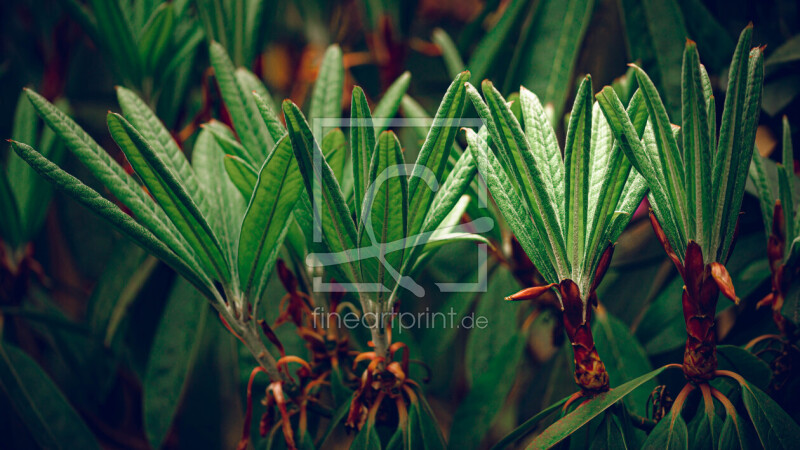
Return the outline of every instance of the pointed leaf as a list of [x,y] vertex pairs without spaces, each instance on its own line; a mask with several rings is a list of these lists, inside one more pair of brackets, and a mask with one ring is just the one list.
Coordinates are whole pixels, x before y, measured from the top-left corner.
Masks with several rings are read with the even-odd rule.
[[354,201],[356,216],[360,217],[361,206],[369,184],[370,166],[372,159],[372,154],[375,148],[375,134],[373,128],[372,118],[366,98],[362,89],[356,85],[352,91],[350,140],[354,189]]
[[419,233],[435,193],[432,185],[437,187],[442,180],[452,146],[459,128],[458,123],[462,116],[466,100],[464,83],[469,79],[469,72],[462,72],[450,85],[441,103],[417,158],[413,172],[410,176],[408,188],[409,196],[408,223],[408,235],[414,235]]
[[[360,251],[370,247],[377,248],[378,258],[361,259],[360,265],[361,277],[367,282],[373,282],[380,286],[385,286],[389,293],[401,275],[402,263],[405,250],[387,253],[386,244],[397,241],[403,241],[406,237],[407,228],[406,224],[408,207],[408,189],[406,173],[399,141],[393,132],[386,131],[380,134],[371,163],[369,183],[365,194],[359,226],[358,247]],[[381,302],[387,300],[385,292],[378,292],[374,301]]]
[[288,100],[283,102],[283,109],[289,133],[297,162],[300,169],[311,204],[316,210],[314,217],[314,240],[318,242],[323,241],[334,256],[333,264],[346,263],[345,274],[352,281],[358,280],[357,272],[349,255],[344,251],[356,248],[357,232],[345,200],[334,174],[314,138],[308,124],[297,106]]
[[566,244],[567,254],[575,276],[583,267],[583,259],[585,248],[587,229],[588,201],[588,195],[590,188],[590,155],[592,104],[592,88],[591,79],[588,75],[580,85],[570,117],[565,146],[565,175],[564,179],[565,207],[564,239]]
[[262,166],[242,224],[238,248],[239,256],[238,264],[243,292],[250,298],[258,299],[270,274],[285,235],[285,230],[303,186],[299,168],[294,156],[291,142],[288,136],[284,136]]
[[[406,71],[397,78],[386,90],[381,99],[376,105],[373,116],[377,119],[391,119],[395,117],[399,108],[401,101],[405,94],[409,86],[411,78],[410,72]],[[389,124],[385,122],[381,122],[381,124],[375,127],[375,134],[376,138],[382,132],[388,128]]]
[[316,119],[339,118],[341,114],[341,105],[344,80],[344,70],[342,58],[342,51],[338,45],[331,45],[325,51],[314,86],[311,96],[311,101],[309,109],[309,117],[312,122]]
[[174,172],[170,170],[145,139],[121,116],[110,112],[108,116],[108,126],[113,138],[124,152],[132,166],[172,222],[192,247],[207,271],[214,274],[220,282],[227,282],[230,278],[230,273],[221,248],[213,232],[197,206],[177,179]]
[[228,175],[235,186],[244,197],[245,199],[249,199],[252,195],[254,189],[258,178],[258,173],[244,160],[236,156],[230,155],[225,155],[224,164],[225,169]]

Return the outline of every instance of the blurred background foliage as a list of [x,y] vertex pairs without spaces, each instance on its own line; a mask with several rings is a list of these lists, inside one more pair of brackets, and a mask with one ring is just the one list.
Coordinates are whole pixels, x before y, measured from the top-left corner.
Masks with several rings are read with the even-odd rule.
[[[0,3],[0,135],[34,143],[96,189],[102,189],[38,121],[28,105],[16,106],[22,87],[31,87],[70,113],[119,160],[123,159],[105,131],[105,111],[117,109],[114,85],[135,89],[156,111],[181,145],[195,139],[199,125],[214,117],[229,122],[210,69],[208,42],[220,41],[237,65],[248,67],[265,82],[277,101],[287,97],[304,106],[326,45],[337,42],[344,51],[346,83],[342,107],[348,116],[350,87],[360,85],[372,101],[406,70],[413,76],[400,112],[409,117],[432,113],[452,77],[466,66],[474,83],[488,77],[508,95],[524,85],[545,101],[562,140],[566,109],[582,74],[592,73],[595,89],[610,83],[627,92],[626,63],[638,61],[656,81],[672,118],[679,117],[681,56],[687,36],[696,41],[717,95],[724,96],[726,69],[738,32],[752,20],[755,44],[766,45],[766,79],[757,145],[760,153],[779,161],[782,115],[800,131],[800,5],[796,1],[694,0],[354,0],[350,1],[174,0],[7,0]],[[163,435],[165,448],[231,448],[239,438],[246,381],[254,363],[189,285],[73,201],[43,185],[30,190],[13,187],[35,185],[35,176],[5,149],[0,156],[14,195],[26,211],[15,234],[3,229],[0,275],[0,320],[4,344],[0,353],[0,435],[7,447],[24,448],[49,441],[29,428],[31,420],[81,439],[95,440],[107,448],[149,448],[153,435]],[[534,281],[536,274],[520,250],[511,249],[485,263],[489,278],[486,291],[402,299],[401,310],[474,312],[489,318],[486,330],[422,328],[395,334],[428,369],[414,365],[413,378],[431,378],[424,388],[452,448],[478,448],[490,445],[527,418],[574,390],[570,356],[554,305],[502,304],[503,297]],[[619,241],[612,267],[598,292],[601,304],[594,326],[597,344],[614,386],[681,357],[685,335],[680,301],[681,282],[653,235],[645,214],[639,214]],[[769,310],[755,310],[755,303],[769,291],[769,270],[758,200],[747,195],[738,240],[729,268],[742,303],[739,307],[720,300],[718,329],[721,344],[742,345],[752,338],[775,330]],[[436,293],[435,282],[472,281],[477,278],[475,245],[466,243],[450,246],[432,259],[419,280],[428,291]],[[769,391],[794,418],[799,418],[797,377]],[[289,354],[306,355],[302,340],[285,326],[277,331]],[[268,319],[274,322],[283,288],[273,281],[266,296]],[[414,156],[421,138],[414,130],[400,129],[406,152]],[[628,399],[635,413],[643,415],[651,387]],[[15,407],[20,401],[41,404],[40,417],[32,419]],[[798,318],[797,288],[783,311]],[[794,374],[800,369],[800,358],[794,355]],[[722,358],[721,364],[736,364],[736,358]]]

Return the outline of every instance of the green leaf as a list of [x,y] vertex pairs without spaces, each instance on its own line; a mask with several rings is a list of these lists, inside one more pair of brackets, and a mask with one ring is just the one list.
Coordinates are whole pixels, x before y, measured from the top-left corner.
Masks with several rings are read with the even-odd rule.
[[0,166],[0,234],[4,240],[10,244],[15,245],[22,243],[21,237],[22,233],[18,206],[5,169]]
[[411,388],[416,392],[418,402],[411,401],[411,408],[415,410],[415,414],[418,420],[419,430],[419,434],[422,438],[426,449],[433,450],[443,450],[446,448],[444,438],[433,410],[427,401],[421,389],[417,386]]
[[452,212],[453,208],[465,193],[474,177],[477,172],[476,164],[469,146],[458,159],[455,165],[449,173],[447,178],[436,193],[421,229],[424,232],[432,231],[436,229],[448,215]]
[[[0,225],[0,230],[7,229],[8,231],[2,232],[7,244],[16,245],[31,241],[40,231],[52,198],[52,186],[39,178],[38,174],[13,152],[9,151],[5,169],[0,177],[8,180],[0,180],[0,191],[5,190],[2,196],[13,194],[13,203],[8,196],[3,206],[9,208],[2,216],[7,223]],[[20,95],[14,115],[14,121],[11,139],[36,145],[43,155],[58,164],[63,160],[64,146],[56,137],[52,129],[45,127],[40,134],[41,124],[33,106],[24,91]],[[18,212],[11,206],[15,203]]]
[[[482,86],[488,105],[484,104],[474,87],[468,85],[468,93],[479,114],[484,120],[493,142],[497,144],[508,171],[512,171],[511,176],[519,188],[534,226],[542,236],[546,236],[544,248],[560,279],[570,275],[570,262],[567,255],[562,226],[558,217],[557,208],[550,199],[544,183],[541,169],[537,166],[536,161],[518,122],[512,113],[505,100],[489,81],[484,81]],[[523,206],[518,204],[516,208]]]
[[114,61],[113,67],[117,68],[116,72],[134,85],[138,85],[142,76],[142,67],[139,50],[136,45],[134,35],[129,22],[119,0],[90,0],[90,4],[95,19],[94,23],[98,34],[95,44],[107,51]]
[[[494,417],[503,405],[513,382],[521,356],[525,341],[522,334],[514,333],[512,337],[501,348],[494,350],[491,361],[484,372],[477,374],[467,395],[458,406],[453,421],[448,448],[453,449],[468,449],[479,448],[480,443],[488,430]],[[499,297],[495,299],[485,298],[491,300],[500,301]]]
[[758,151],[754,151],[754,153],[749,171],[749,176],[756,188],[758,195],[765,234],[768,238],[771,233],[774,207],[776,195],[773,194],[770,184],[768,180],[765,166],[767,159],[761,156]]
[[302,175],[311,204],[318,209],[314,217],[314,240],[319,243],[322,238],[333,256],[332,264],[347,264],[345,274],[352,281],[358,280],[357,272],[349,253],[338,253],[356,248],[357,236],[356,228],[336,178],[315,140],[309,127],[298,107],[286,99],[283,104],[283,110],[296,159]]
[[785,220],[785,232],[787,237],[791,238],[795,236],[796,230],[794,229],[795,205],[793,200],[792,183],[794,177],[794,173],[790,172],[791,168],[787,167],[782,164],[778,164],[778,171],[779,189],[781,204]]
[[681,415],[673,410],[663,417],[651,432],[644,444],[642,448],[654,448],[672,450],[685,449],[689,448],[688,430],[685,421]]
[[757,438],[754,434],[753,430],[749,423],[736,412],[735,414],[729,414],[725,417],[720,434],[718,449],[740,448],[744,450],[750,448],[752,443],[756,442]]
[[374,111],[374,117],[377,119],[382,119],[375,128],[375,135],[376,137],[389,127],[389,119],[395,118],[401,102],[409,86],[411,78],[410,72],[406,71],[397,78],[386,90],[381,99],[377,104]]
[[574,72],[586,30],[591,20],[595,2],[591,0],[543,0],[537,4],[533,19],[526,27],[516,49],[504,89],[507,93],[520,83],[536,94],[546,104],[550,104],[554,107],[553,117],[560,118],[569,93],[573,86]]
[[259,174],[244,160],[232,155],[225,155],[224,164],[227,173],[234,185],[245,198],[249,199],[252,195]]
[[712,198],[708,194],[713,188],[711,177],[712,163],[714,156],[709,138],[709,124],[698,52],[694,41],[687,41],[683,57],[682,90],[682,137],[685,174],[684,184],[686,188],[687,206],[687,237],[694,240],[703,248],[710,243],[713,223],[712,210]]
[[245,200],[241,195],[229,176],[226,167],[227,158],[222,149],[218,144],[211,132],[204,128],[200,133],[195,143],[193,151],[193,164],[198,180],[202,181],[203,195],[207,200],[205,204],[204,216],[208,218],[209,224],[225,250],[229,267],[237,267],[237,250],[239,239],[239,233],[246,206]]
[[29,164],[45,179],[106,220],[145,249],[172,267],[189,281],[209,298],[213,298],[212,292],[209,287],[213,284],[202,271],[197,270],[195,266],[188,264],[148,230],[139,224],[115,205],[71,175],[65,172],[30,147],[22,143],[12,142],[12,147],[19,156]]
[[224,124],[212,118],[208,123],[201,125],[201,128],[206,129],[211,132],[217,142],[222,148],[225,154],[229,155],[233,155],[249,163],[250,160],[252,159],[248,152],[236,139],[234,132]]
[[253,95],[242,83],[237,75],[235,68],[223,46],[216,42],[212,42],[210,46],[210,59],[214,69],[215,77],[227,109],[231,116],[235,130],[249,157],[248,162],[254,165],[258,165],[265,159],[267,149],[264,145],[272,141],[266,124],[262,119]]
[[723,262],[727,258],[738,218],[746,179],[754,147],[756,130],[760,111],[762,87],[764,74],[763,65],[763,54],[760,48],[753,49],[748,56],[747,49],[751,42],[752,27],[748,26],[742,33],[731,63],[728,88],[723,113],[719,142],[714,163],[714,185],[713,198],[718,199],[715,214],[714,241],[717,245],[716,259]]
[[55,384],[31,357],[19,349],[7,343],[1,343],[0,348],[0,385],[32,437],[41,448],[72,448],[95,449],[100,448],[91,431]]
[[291,140],[286,135],[278,143],[261,168],[255,188],[242,224],[238,248],[239,256],[238,262],[243,291],[247,297],[258,299],[269,278],[295,205],[303,188],[300,170],[294,157]]
[[501,450],[512,445],[517,441],[533,430],[544,419],[561,407],[570,397],[566,397],[544,409],[527,420],[522,424],[507,435],[491,448],[493,450]]
[[[637,67],[634,67],[636,75],[650,118],[658,151],[657,174],[661,174],[662,184],[669,195],[671,208],[675,215],[680,218],[685,235],[686,234],[689,220],[684,181],[684,168],[683,161],[668,115],[654,84],[644,71]],[[688,240],[692,235],[687,235]]]
[[[632,336],[627,326],[618,319],[609,314],[602,308],[598,308],[593,319],[592,330],[597,348],[606,366],[613,387],[650,372],[652,368],[646,353],[634,336]],[[647,381],[641,389],[635,391],[625,398],[625,403],[629,410],[633,411],[640,415],[645,415],[645,408],[650,394],[656,386],[655,381]]]
[[376,141],[371,114],[363,90],[357,86],[352,91],[351,110],[350,147],[351,147],[354,193],[355,212],[357,217],[361,217],[361,205],[369,185],[370,175],[370,167]]
[[580,85],[570,117],[565,146],[565,172],[564,183],[566,218],[563,227],[563,232],[568,258],[573,270],[573,277],[582,271],[586,240],[588,207],[588,195],[590,188],[590,149],[592,125],[592,86],[591,79],[588,75]]
[[547,448],[553,446],[596,417],[604,411],[639,387],[656,377],[668,367],[664,366],[619,386],[613,390],[598,395],[593,398],[556,422],[535,438],[528,449]]
[[407,235],[408,199],[408,183],[400,144],[395,134],[390,131],[384,131],[379,137],[370,166],[370,176],[362,207],[358,233],[358,242],[359,254],[362,250],[372,247],[377,251],[377,258],[360,258],[361,279],[389,289],[385,291],[378,292],[374,300],[378,302],[388,301],[387,295],[392,291],[394,284],[400,281],[404,249],[391,253],[387,253],[387,244],[394,242],[404,242]]
[[172,172],[149,144],[134,127],[121,116],[110,112],[108,116],[108,126],[113,138],[124,152],[132,166],[172,222],[190,244],[202,262],[205,269],[216,276],[218,280],[224,283],[230,281],[230,273],[221,248],[217,239],[201,212]]
[[146,434],[152,448],[161,448],[171,428],[172,424],[181,404],[181,399],[190,379],[191,373],[202,342],[200,338],[206,325],[209,307],[192,286],[179,278],[173,286],[154,337],[143,381],[143,412]]
[[746,381],[740,384],[742,391],[742,399],[753,423],[757,434],[762,446],[770,449],[779,448],[792,449],[800,440],[800,426],[776,403],[766,394]]
[[541,167],[545,184],[552,196],[554,202],[557,206],[561,223],[565,223],[564,191],[558,187],[564,185],[564,163],[555,133],[549,121],[548,116],[536,95],[524,87],[520,87],[520,102],[525,128],[525,134],[536,161],[537,166]]
[[462,72],[450,85],[441,102],[427,136],[418,156],[408,183],[409,200],[408,217],[408,235],[414,235],[419,233],[435,193],[432,186],[438,186],[446,168],[449,155],[459,128],[458,123],[462,116],[466,102],[465,83],[469,78],[469,72]]
[[[45,122],[50,126],[72,152],[111,193],[117,199],[130,209],[137,221],[141,222],[145,227],[178,256],[187,261],[193,261],[193,255],[185,240],[159,207],[124,169],[69,117],[45,99],[31,90],[26,90],[29,99]],[[43,161],[39,167],[46,167]],[[29,159],[28,164],[33,165]]]
[[134,92],[118,85],[116,89],[118,101],[122,109],[124,117],[141,133],[156,153],[173,172],[195,202],[202,208],[206,198],[198,183],[193,169],[186,157],[167,129],[146,104]]
[[622,424],[616,414],[608,410],[604,415],[598,426],[597,430],[592,437],[589,448],[592,449],[613,449],[618,448],[627,449],[629,446],[625,438],[625,431]]
[[500,54],[500,51],[509,38],[514,27],[524,16],[522,13],[524,9],[529,3],[523,0],[512,0],[507,5],[496,24],[490,29],[486,33],[480,41],[472,53],[467,65],[467,69],[479,80],[486,78],[495,62],[495,58]]
[[145,73],[153,73],[158,67],[161,60],[169,46],[173,31],[174,17],[174,9],[170,3],[162,3],[152,14],[141,32],[141,37],[138,44],[139,53]]
[[555,282],[559,279],[555,268],[545,250],[546,242],[535,226],[531,226],[532,221],[511,183],[510,179],[495,155],[489,148],[483,137],[473,131],[468,129],[466,133],[470,151],[476,160],[479,173],[491,192],[492,196],[509,227],[516,237],[524,251],[547,282]]
[[[270,97],[265,97],[264,95],[254,91],[253,94],[259,111],[264,122],[267,126],[269,133],[272,138],[273,142],[277,142],[282,136],[286,134],[286,129],[282,124]],[[250,76],[255,76],[247,72],[243,72]]]
[[[644,140],[640,140],[640,136],[613,88],[605,87],[596,97],[612,131],[618,143],[628,159],[645,180],[655,201],[650,203],[657,213],[658,219],[668,238],[673,249],[681,260],[686,247],[681,224],[677,210],[659,205],[671,205],[671,195],[665,186],[663,172],[660,171],[656,156],[648,148],[648,133],[645,129]],[[644,101],[640,90],[632,98],[629,110],[633,108],[634,103]]]
[[325,52],[319,69],[319,73],[312,92],[309,110],[309,117],[312,122],[316,119],[338,119],[341,114],[341,107],[344,79],[344,69],[342,57],[342,52],[339,46],[334,44],[328,47]]
[[432,33],[432,42],[439,46],[441,50],[446,69],[449,76],[453,78],[466,69],[465,65],[455,44],[445,30],[439,28],[435,28]]

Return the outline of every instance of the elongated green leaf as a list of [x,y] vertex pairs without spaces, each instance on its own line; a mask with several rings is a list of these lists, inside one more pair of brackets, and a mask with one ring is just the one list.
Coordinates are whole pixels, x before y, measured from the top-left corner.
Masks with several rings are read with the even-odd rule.
[[132,166],[172,222],[191,245],[203,263],[205,269],[216,276],[219,281],[226,282],[230,280],[230,272],[218,241],[203,215],[174,174],[135,128],[121,116],[111,113],[108,116],[108,126],[113,138],[124,152]]
[[[499,343],[487,357],[483,370],[473,374],[473,383],[469,392],[459,405],[454,417],[448,449],[471,449],[478,448],[495,416],[501,408],[513,383],[498,383],[497,380],[503,380],[512,381],[519,363],[524,341],[520,333],[502,333],[507,335],[505,339],[501,338]],[[481,302],[490,303],[483,308],[497,308],[497,302],[501,301],[501,297],[491,296],[485,296]],[[494,281],[502,285],[503,280],[509,278],[505,278]],[[473,341],[481,341],[478,336]],[[480,330],[473,330],[473,335]],[[509,331],[507,326],[504,330]]]
[[145,73],[151,73],[158,68],[159,63],[167,50],[172,36],[175,16],[174,9],[170,3],[162,3],[153,13],[141,32],[141,36],[138,43],[139,55],[141,59]]
[[594,0],[543,0],[538,3],[532,21],[528,23],[518,45],[509,71],[511,75],[504,86],[504,90],[509,93],[515,85],[523,85],[538,95],[545,104],[552,104],[554,110],[553,117],[560,119],[566,101],[573,86],[573,75],[587,26],[590,22],[594,6]]
[[[525,128],[525,134],[535,158],[537,166],[541,167],[544,177],[545,185],[552,194],[553,202],[557,205],[561,223],[566,223],[564,200],[564,192],[559,187],[564,184],[564,163],[555,133],[549,121],[548,116],[536,95],[524,87],[520,87],[520,102]],[[591,136],[594,140],[594,132]]]
[[98,32],[96,44],[107,51],[116,64],[112,65],[117,69],[118,74],[135,85],[139,85],[142,75],[142,66],[139,51],[136,45],[136,40],[126,15],[122,8],[122,3],[118,0],[91,0],[90,4],[95,19],[94,23]]
[[[0,176],[7,179],[0,182],[0,189],[6,189],[2,196],[13,194],[18,214],[10,207],[13,203],[7,200],[4,206],[9,209],[3,216],[7,224],[0,224],[0,229],[6,225],[12,229],[17,227],[19,231],[9,231],[3,234],[6,243],[14,245],[32,240],[40,230],[50,203],[53,187],[48,183],[42,182],[37,173],[11,150],[7,159],[4,173]],[[35,145],[44,156],[59,164],[63,158],[64,146],[56,137],[52,129],[45,127],[40,134],[41,123],[33,106],[23,90],[19,97],[14,115],[14,121],[11,139]]]
[[326,49],[312,93],[309,111],[309,117],[312,122],[317,119],[339,118],[341,114],[341,107],[344,77],[344,68],[342,58],[342,51],[338,45],[331,45]]
[[271,272],[285,233],[285,229],[303,187],[300,170],[293,154],[292,144],[288,136],[284,136],[279,142],[262,167],[242,225],[239,244],[239,268],[244,294],[258,298]]
[[226,156],[210,131],[204,129],[198,137],[193,150],[193,164],[197,177],[202,183],[204,195],[208,200],[203,215],[208,218],[209,224],[225,250],[227,260],[229,267],[237,267],[237,250],[241,223],[246,207],[245,199],[241,195],[229,176],[226,167]]
[[225,154],[232,155],[250,164],[251,157],[245,148],[237,141],[233,131],[224,124],[216,119],[212,119],[211,121],[205,124],[201,125],[201,128],[207,129],[211,132],[215,139],[222,148]]
[[754,155],[752,161],[749,171],[749,177],[753,182],[757,190],[758,194],[765,233],[768,238],[771,233],[773,216],[774,201],[777,196],[773,193],[767,177],[765,166],[765,158],[761,156],[758,151],[754,151]]
[[511,179],[503,169],[494,153],[490,150],[483,137],[471,130],[466,131],[470,150],[477,163],[478,170],[482,178],[487,185],[504,218],[525,252],[548,283],[558,282],[558,276],[552,262],[545,251],[546,242],[535,226],[531,226],[531,221],[525,211],[522,201],[511,184]]
[[[714,182],[712,198],[717,199],[714,215],[714,227],[713,242],[718,245],[720,250],[725,246],[723,242],[727,230],[728,220],[728,210],[733,208],[738,162],[740,158],[741,151],[739,147],[742,142],[745,130],[742,125],[746,119],[748,80],[748,51],[752,37],[752,26],[748,26],[741,32],[731,63],[719,139],[715,156],[713,178]],[[759,85],[759,103],[761,88]],[[738,216],[738,205],[736,213]]]
[[570,397],[566,397],[554,403],[528,419],[522,424],[507,435],[491,448],[494,450],[502,450],[513,444],[534,429],[539,423],[541,421],[561,407]]
[[538,166],[519,124],[504,99],[488,80],[483,82],[482,86],[488,105],[484,104],[474,87],[468,84],[468,93],[479,114],[484,120],[492,140],[498,145],[505,160],[511,177],[519,186],[528,210],[539,233],[546,237],[545,249],[560,278],[568,277],[570,272],[570,263],[567,255],[562,226],[559,220],[556,206],[550,201],[541,170]]
[[370,166],[375,148],[375,134],[373,128],[372,116],[363,91],[360,87],[355,86],[352,93],[350,140],[354,189],[354,201],[356,216],[361,218],[361,206],[369,184]]
[[256,75],[245,68],[240,67],[235,70],[235,76],[238,83],[244,92],[253,96],[256,102],[257,110],[260,114],[268,131],[267,135],[262,134],[260,126],[258,137],[262,140],[260,144],[264,147],[262,152],[266,154],[274,145],[280,137],[286,133],[285,128],[281,123],[279,117],[276,113],[277,109],[272,96],[268,91],[264,84]]
[[792,170],[778,163],[778,172],[779,190],[781,203],[785,220],[785,224],[784,224],[786,236],[790,238],[795,236],[794,222],[795,204],[793,200],[792,183],[794,176],[795,175],[789,171]]
[[399,108],[401,101],[405,94],[409,86],[411,78],[410,72],[406,71],[397,78],[386,90],[381,99],[375,107],[374,116],[377,119],[383,119],[379,125],[375,127],[375,135],[376,137],[389,127],[388,119],[394,118]]
[[132,239],[142,247],[169,265],[186,278],[205,295],[209,298],[214,298],[210,290],[211,282],[203,272],[186,263],[148,230],[139,224],[112,203],[74,177],[64,171],[41,155],[32,148],[22,143],[12,142],[12,147],[19,156],[34,168],[42,177],[97,214],[107,220],[124,234]]
[[744,382],[741,386],[743,402],[755,427],[756,432],[761,443],[764,448],[783,448],[788,449],[793,448],[800,439],[800,426],[778,405],[766,394],[748,382]]
[[6,170],[0,166],[0,215],[0,235],[5,242],[15,246],[21,243],[22,238],[21,219],[17,202],[8,179]]
[[421,229],[426,214],[435,194],[431,186],[437,186],[442,178],[455,137],[459,129],[458,122],[462,116],[466,102],[465,87],[464,83],[469,80],[470,72],[461,72],[450,85],[438,109],[416,161],[416,164],[409,180],[408,190],[409,194],[408,235],[418,234]]
[[210,59],[214,69],[216,80],[226,106],[231,116],[235,130],[241,142],[247,151],[249,156],[248,162],[255,165],[259,165],[265,157],[268,149],[263,146],[271,140],[267,126],[261,118],[251,90],[247,91],[236,75],[235,68],[223,46],[215,41],[210,44]]
[[245,161],[233,155],[225,155],[224,165],[227,173],[233,183],[245,199],[249,199],[252,195],[259,174]]
[[118,85],[116,89],[118,101],[122,109],[124,117],[133,125],[152,146],[154,150],[164,162],[166,166],[170,168],[195,202],[202,207],[205,198],[196,178],[192,167],[178,145],[161,122],[150,109],[134,92]]
[[190,379],[191,373],[202,342],[201,337],[207,321],[209,306],[199,296],[196,290],[188,283],[179,279],[173,286],[154,337],[143,381],[143,412],[145,428],[148,440],[153,448],[161,448],[170,430],[172,423],[181,404],[181,399]]
[[573,277],[581,271],[585,249],[588,218],[588,195],[590,188],[590,156],[592,105],[592,89],[591,78],[587,75],[579,88],[570,118],[567,133],[565,149],[565,173],[564,182],[566,221],[563,225],[563,234],[569,260],[573,270]]
[[298,107],[286,99],[283,104],[283,110],[296,159],[302,175],[311,204],[317,209],[314,215],[314,240],[319,243],[324,239],[324,243],[333,254],[332,264],[346,263],[345,274],[353,281],[358,280],[357,273],[349,255],[344,251],[356,248],[357,236],[356,228],[336,178],[315,140],[309,127]]
[[167,217],[164,212],[130,176],[84,131],[69,117],[41,96],[30,90],[26,90],[29,99],[45,122],[50,126],[73,153],[116,198],[131,210],[134,216],[140,222],[177,255],[187,261],[194,261],[193,255],[186,241]]
[[437,228],[444,218],[451,212],[453,207],[462,197],[469,186],[477,171],[475,160],[472,155],[469,146],[462,154],[435,196],[430,209],[426,216],[422,229],[424,231],[431,231]]
[[254,90],[253,94],[258,108],[262,118],[265,123],[274,142],[277,142],[282,136],[286,134],[286,130],[282,123],[281,123],[271,99],[271,97],[268,98]]
[[[719,244],[717,255],[718,261],[725,261],[729,256],[738,220],[748,172],[755,146],[755,139],[759,116],[761,109],[761,98],[763,89],[764,71],[763,48],[757,47],[751,50],[748,59],[746,91],[744,101],[744,115],[738,118],[737,126],[741,128],[741,132],[737,135],[732,148],[735,155],[731,160],[731,165],[727,171],[728,179],[727,187],[730,196],[726,195],[726,206],[723,211],[727,216],[723,217],[719,235],[722,240]],[[723,123],[725,118],[723,112]]]
[[696,45],[693,41],[688,41],[683,55],[682,88],[682,131],[685,186],[687,202],[687,237],[696,241],[703,248],[712,238],[712,198],[708,194],[713,188],[711,179],[712,163],[714,155],[709,140],[709,124],[701,70]]
[[729,448],[737,448],[746,449],[751,448],[752,444],[757,441],[753,428],[747,421],[736,412],[736,414],[727,414],[721,429],[718,448],[724,449]]
[[432,40],[441,49],[442,55],[448,75],[452,78],[457,76],[458,74],[466,69],[465,65],[455,44],[445,30],[439,28],[433,29]]
[[50,448],[54,449],[69,448],[99,449],[100,447],[91,432],[78,413],[68,402],[63,394],[36,362],[21,350],[7,343],[3,343],[0,347],[0,385],[32,437],[41,448]]
[[[616,94],[611,87],[605,87],[596,97],[618,143],[628,159],[645,180],[655,201],[651,203],[659,221],[666,234],[673,249],[681,260],[686,248],[681,226],[675,210],[661,205],[671,205],[670,195],[667,191],[657,170],[657,164],[648,150],[648,145],[640,139],[634,126]],[[632,104],[639,95],[635,94]],[[645,130],[645,142],[648,134]]]
[[387,254],[387,243],[404,240],[407,236],[408,192],[408,184],[399,141],[392,131],[384,131],[379,137],[370,166],[370,181],[365,194],[359,226],[358,245],[359,251],[369,247],[377,247],[378,258],[361,259],[360,266],[361,276],[363,280],[387,287],[388,292],[377,292],[375,302],[387,301],[387,296],[400,278],[405,249]]
[[662,418],[656,426],[651,432],[644,444],[643,448],[647,448],[671,450],[681,450],[689,448],[689,438],[686,423],[682,416],[674,411],[670,411],[666,416]]
[[629,394],[638,387],[646,383],[657,376],[668,367],[664,366],[628,382],[610,391],[598,395],[588,402],[580,406],[542,432],[530,445],[528,449],[550,448],[596,417],[611,406]]
[[481,80],[487,76],[500,50],[509,38],[514,27],[521,19],[525,15],[521,14],[529,3],[523,0],[512,0],[508,4],[497,22],[485,35],[478,44],[471,56],[467,64],[467,69],[475,75],[476,79]]
[[689,220],[684,181],[684,164],[678,145],[673,133],[673,129],[663,103],[652,81],[643,70],[634,66],[637,79],[647,107],[658,149],[658,165],[660,176],[669,196],[671,208],[680,219],[685,234],[688,227]]

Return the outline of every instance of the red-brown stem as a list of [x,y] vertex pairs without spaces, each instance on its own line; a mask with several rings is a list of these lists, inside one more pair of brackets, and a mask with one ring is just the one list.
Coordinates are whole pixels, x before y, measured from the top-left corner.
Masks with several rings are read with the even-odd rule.
[[573,348],[575,367],[575,380],[585,394],[590,396],[600,392],[606,392],[609,388],[609,378],[604,365],[599,356],[594,343],[590,325],[591,311],[591,304],[584,304],[577,286],[572,280],[566,279],[561,282],[559,286],[564,307],[563,317],[565,329]]

